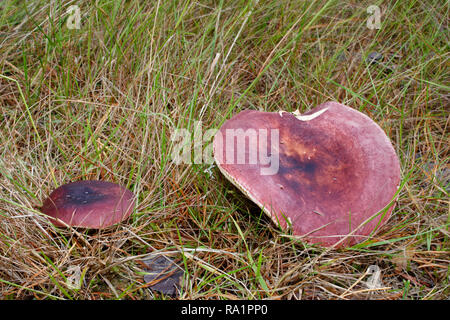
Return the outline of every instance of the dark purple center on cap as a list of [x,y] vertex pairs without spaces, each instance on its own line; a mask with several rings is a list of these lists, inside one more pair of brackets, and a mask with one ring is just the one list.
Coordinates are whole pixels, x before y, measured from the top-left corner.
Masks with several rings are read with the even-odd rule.
[[107,197],[103,194],[98,192],[90,187],[77,185],[69,185],[66,189],[65,201],[71,205],[87,205],[92,204],[96,202],[102,201]]

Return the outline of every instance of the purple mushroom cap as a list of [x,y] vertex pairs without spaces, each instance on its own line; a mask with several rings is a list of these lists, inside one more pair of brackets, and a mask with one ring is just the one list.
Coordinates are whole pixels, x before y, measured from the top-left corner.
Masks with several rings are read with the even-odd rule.
[[67,226],[98,229],[103,229],[125,220],[130,216],[134,208],[135,202],[135,198],[133,193],[122,186],[110,182],[90,180],[84,180],[66,184],[61,186],[52,192],[48,198],[44,201],[41,211],[50,217],[50,219],[55,226]]
[[[400,182],[400,164],[395,151],[389,139],[382,129],[365,114],[337,102],[327,102],[302,115],[285,112],[273,113],[249,110],[243,111],[226,121],[215,136],[213,146],[215,159],[221,172],[236,186],[267,213],[275,223],[283,228],[291,227],[293,235],[301,238],[310,243],[337,247],[350,246],[367,239],[387,221],[394,207],[394,198]],[[267,174],[268,165],[267,154],[278,160],[278,169],[272,174]],[[269,133],[274,129],[278,130],[278,137]],[[241,152],[241,162],[237,154],[237,151]]]

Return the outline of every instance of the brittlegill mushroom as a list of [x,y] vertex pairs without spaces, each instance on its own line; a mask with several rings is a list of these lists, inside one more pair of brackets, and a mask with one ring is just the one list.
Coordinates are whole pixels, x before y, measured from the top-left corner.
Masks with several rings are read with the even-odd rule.
[[400,181],[400,164],[395,151],[387,135],[374,121],[364,114],[352,108],[336,102],[327,102],[303,114],[283,112],[266,112],[250,110],[243,111],[226,121],[214,137],[213,147],[215,160],[222,174],[269,215],[273,221],[284,229],[290,229],[293,235],[302,239],[309,243],[330,247],[351,246],[368,239],[388,220],[395,205],[395,199]]
[[49,216],[51,222],[56,226],[67,226],[96,229],[104,229],[127,219],[133,211],[135,203],[135,198],[133,193],[124,187],[114,183],[104,181],[90,180],[83,180],[63,185],[53,191],[45,201],[41,209],[43,213]]

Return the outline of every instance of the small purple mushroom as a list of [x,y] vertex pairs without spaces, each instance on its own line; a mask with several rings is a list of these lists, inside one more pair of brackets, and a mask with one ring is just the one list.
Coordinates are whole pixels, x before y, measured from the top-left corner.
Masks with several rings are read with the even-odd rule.
[[60,227],[67,226],[97,229],[103,229],[125,220],[131,215],[135,204],[135,198],[133,193],[120,185],[110,182],[90,180],[84,180],[66,184],[53,191],[45,201],[41,209],[42,212],[50,217],[51,222],[56,226]]

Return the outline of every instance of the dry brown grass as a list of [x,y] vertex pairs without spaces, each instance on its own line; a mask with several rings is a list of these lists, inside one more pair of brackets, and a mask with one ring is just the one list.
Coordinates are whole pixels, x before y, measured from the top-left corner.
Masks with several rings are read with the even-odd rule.
[[[67,3],[2,1],[0,17],[0,293],[1,299],[162,299],[144,286],[141,260],[150,253],[160,252],[174,255],[186,272],[179,299],[449,299],[449,128],[447,7],[438,2],[402,1],[382,5],[382,29],[366,29],[367,7],[371,3],[327,1],[258,2],[186,3],[163,1],[81,3],[82,29],[69,31],[64,22]],[[177,165],[171,161],[171,135],[176,128],[193,129],[194,120],[201,120],[203,129],[219,127],[223,121],[242,109],[303,111],[328,100],[337,100],[362,111],[379,123],[391,139],[400,158],[404,185],[391,220],[372,240],[354,248],[335,250],[309,246],[281,231],[217,171],[205,164]],[[55,228],[37,210],[47,195],[60,184],[81,179],[103,179],[125,185],[137,195],[137,206],[131,220],[104,231],[89,231]],[[379,266],[382,284],[374,288],[369,287],[369,266]],[[69,287],[67,280],[74,265],[82,271],[80,288]],[[367,65],[365,58],[371,50],[383,53],[383,65]]]

